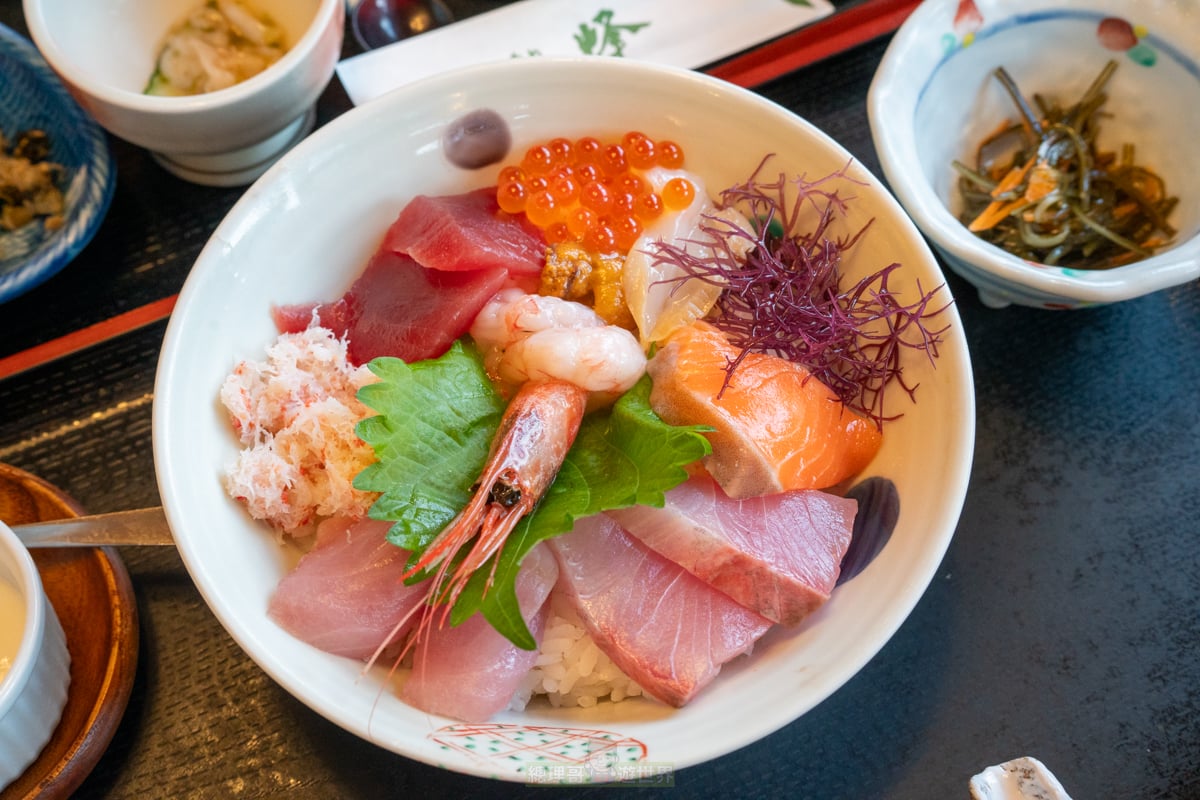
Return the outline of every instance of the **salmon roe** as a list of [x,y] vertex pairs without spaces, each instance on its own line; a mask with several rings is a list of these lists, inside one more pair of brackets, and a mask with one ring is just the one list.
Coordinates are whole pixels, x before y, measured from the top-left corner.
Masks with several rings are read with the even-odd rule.
[[628,252],[647,226],[668,210],[679,210],[688,206],[695,197],[695,186],[685,178],[672,178],[659,193],[638,173],[657,167],[681,169],[685,156],[679,144],[668,140],[656,141],[641,131],[629,131],[615,141],[606,141],[594,136],[584,136],[573,141],[560,136],[528,148],[519,163],[500,170],[497,198],[503,211],[514,214],[524,213],[529,221],[542,230],[549,244],[577,243],[596,253]]

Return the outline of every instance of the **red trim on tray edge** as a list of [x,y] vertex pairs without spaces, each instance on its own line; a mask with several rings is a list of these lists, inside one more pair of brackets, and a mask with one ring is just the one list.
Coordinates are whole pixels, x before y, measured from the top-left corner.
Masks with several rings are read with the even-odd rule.
[[78,351],[169,317],[179,295],[172,295],[136,308],[54,339],[0,359],[0,380]]
[[709,74],[743,87],[757,86],[822,59],[843,52],[877,37],[894,32],[920,4],[920,0],[868,0],[820,20],[705,71]]

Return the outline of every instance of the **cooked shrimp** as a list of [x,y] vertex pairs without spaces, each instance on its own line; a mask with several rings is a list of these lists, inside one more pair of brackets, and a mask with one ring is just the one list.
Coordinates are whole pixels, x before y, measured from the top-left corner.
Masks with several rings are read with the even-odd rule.
[[[517,387],[495,435],[483,471],[465,508],[434,538],[404,575],[405,579],[432,570],[421,620],[405,649],[413,647],[433,623],[437,606],[442,605],[442,623],[473,575],[498,553],[520,520],[533,509],[553,481],[575,439],[585,412],[597,396],[613,398],[632,387],[645,372],[646,357],[631,332],[605,323],[592,309],[576,302],[526,293],[518,288],[500,291],[478,315],[469,332],[483,351],[492,378]],[[491,588],[496,561],[483,591]]]
[[[490,453],[471,500],[459,514],[429,545],[403,577],[407,578],[434,567],[427,605],[416,637],[431,625],[433,606],[444,601],[447,614],[473,574],[500,550],[519,521],[535,506],[554,479],[579,430],[587,400],[587,391],[563,380],[525,382],[507,407],[491,446]],[[489,574],[487,588],[493,582]]]
[[483,351],[488,372],[496,379],[511,386],[527,381],[554,380],[567,381],[589,392],[612,398],[630,389],[645,372],[646,358],[636,338],[627,330],[607,324],[591,309],[583,304],[554,297],[527,294],[518,289],[508,289],[498,293],[482,310],[471,327],[470,334]]

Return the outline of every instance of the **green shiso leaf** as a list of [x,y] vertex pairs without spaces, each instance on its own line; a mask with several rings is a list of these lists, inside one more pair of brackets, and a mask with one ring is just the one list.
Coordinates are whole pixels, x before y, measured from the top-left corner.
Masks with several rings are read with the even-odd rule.
[[653,412],[649,404],[650,378],[644,375],[637,385],[619,399],[610,412],[593,414],[587,417],[553,484],[537,507],[518,525],[496,559],[493,585],[485,591],[490,562],[473,577],[451,613],[452,623],[457,624],[478,610],[501,633],[523,649],[535,649],[537,645],[524,623],[515,594],[516,577],[523,557],[540,541],[571,531],[575,520],[611,509],[641,504],[662,507],[665,502],[665,492],[687,479],[686,466],[712,451],[704,432],[712,429],[705,426],[670,426]]
[[[371,509],[370,517],[395,521],[388,539],[419,554],[466,503],[484,464],[503,409],[474,348],[458,343],[440,359],[407,365],[395,359],[376,359],[369,366],[381,380],[360,390],[359,399],[380,414],[359,424],[358,435],[373,446],[379,461],[359,474],[355,487],[383,493]],[[556,477],[536,508],[519,523],[499,553],[473,575],[450,615],[456,625],[478,612],[519,648],[537,648],[521,614],[514,587],[522,559],[538,542],[570,531],[575,520],[611,509],[641,504],[663,506],[665,492],[687,479],[686,466],[712,451],[702,426],[677,427],[664,423],[649,406],[650,379],[646,375],[608,410],[587,416]]]
[[408,364],[397,358],[375,358],[367,366],[381,380],[363,387],[357,397],[379,415],[360,421],[355,433],[373,448],[378,460],[357,475],[353,485],[362,490],[382,493],[369,511],[372,518],[394,522],[387,536],[397,546],[419,553],[453,518],[471,497],[471,487],[480,473],[505,406],[488,379],[476,350],[458,341],[440,358]]

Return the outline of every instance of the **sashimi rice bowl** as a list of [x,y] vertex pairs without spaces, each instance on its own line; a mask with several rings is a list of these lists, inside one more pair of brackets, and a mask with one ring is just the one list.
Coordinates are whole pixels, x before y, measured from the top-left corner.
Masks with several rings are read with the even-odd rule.
[[759,96],[697,73],[618,60],[529,58],[460,71],[410,85],[345,114],[311,136],[252,186],[216,230],[186,282],[167,330],[156,383],[153,442],[161,495],[183,560],[213,612],[245,651],[286,689],[327,719],[392,752],[468,774],[525,782],[619,781],[696,764],[749,744],[796,719],[851,678],[894,634],[932,578],[958,521],[970,467],[975,414],[968,354],[954,302],[925,243],[881,183],[826,134]]

